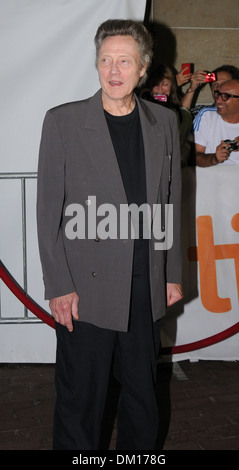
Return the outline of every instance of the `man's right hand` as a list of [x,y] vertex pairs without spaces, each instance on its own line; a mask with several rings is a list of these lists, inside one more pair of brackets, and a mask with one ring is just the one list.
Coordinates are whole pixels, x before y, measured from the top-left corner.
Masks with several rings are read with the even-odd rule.
[[78,306],[79,298],[75,291],[69,294],[59,297],[51,299],[49,303],[50,308],[55,321],[66,327],[71,333],[73,330],[73,326],[72,317],[77,320],[79,319]]
[[207,167],[221,163],[222,163],[226,160],[227,160],[230,155],[230,152],[226,145],[225,141],[221,141],[221,142],[216,148],[216,152],[214,153],[205,153],[205,147],[200,145],[200,144],[195,143],[196,159],[196,165],[202,167]]
[[229,158],[230,154],[228,147],[224,141],[221,141],[221,145],[220,143],[216,148],[216,159],[218,163],[222,163]]

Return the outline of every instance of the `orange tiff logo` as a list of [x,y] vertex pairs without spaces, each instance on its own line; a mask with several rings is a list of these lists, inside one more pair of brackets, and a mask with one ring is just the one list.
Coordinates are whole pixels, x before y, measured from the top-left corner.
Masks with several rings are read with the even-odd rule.
[[[215,245],[214,242],[212,217],[208,216],[199,216],[197,219],[197,229],[198,247],[189,247],[188,256],[190,261],[199,261],[199,267],[200,284],[201,294],[201,300],[204,307],[209,311],[216,313],[223,313],[231,310],[231,302],[230,298],[222,298],[218,296],[216,266],[216,260],[230,259],[234,259],[238,297],[239,295],[239,244],[231,244]],[[231,224],[234,231],[239,232],[239,212],[232,217]]]

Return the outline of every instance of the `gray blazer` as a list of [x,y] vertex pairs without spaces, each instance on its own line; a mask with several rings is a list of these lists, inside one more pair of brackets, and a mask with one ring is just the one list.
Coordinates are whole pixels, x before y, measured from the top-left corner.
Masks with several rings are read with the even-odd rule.
[[[101,89],[92,97],[82,101],[65,104],[48,111],[44,121],[40,149],[38,174],[37,214],[39,247],[45,287],[45,298],[50,299],[76,291],[79,296],[79,309],[80,321],[88,322],[100,327],[127,332],[130,300],[134,239],[101,239],[97,237],[89,239],[69,239],[64,231],[69,220],[66,208],[71,204],[79,204],[87,211],[93,195],[96,199],[98,206],[105,203],[111,204],[119,210],[120,204],[128,204],[116,157],[109,133],[102,105]],[[174,222],[173,227],[174,235],[172,248],[168,250],[155,250],[153,236],[149,243],[151,303],[154,322],[164,315],[166,306],[166,282],[181,283],[180,199],[181,193],[181,179],[179,143],[176,114],[160,105],[136,99],[138,104],[145,150],[147,201],[151,208],[153,217],[153,204],[173,204]]]

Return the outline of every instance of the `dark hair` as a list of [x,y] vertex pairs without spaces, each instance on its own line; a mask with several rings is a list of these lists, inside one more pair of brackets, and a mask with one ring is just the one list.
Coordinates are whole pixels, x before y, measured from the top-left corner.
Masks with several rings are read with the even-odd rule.
[[[140,63],[141,67],[147,66],[147,70],[151,64],[153,53],[152,47],[153,45],[151,35],[143,25],[144,24],[131,20],[113,19],[109,19],[103,23],[99,26],[94,39],[95,44],[96,48],[96,66],[98,62],[98,56],[100,47],[104,39],[108,37],[117,36],[124,36],[128,35],[132,36],[134,40],[138,43],[140,56]],[[146,72],[139,82],[139,86],[143,84],[147,77]]]
[[[236,67],[232,65],[223,65],[218,67],[214,70],[213,71],[214,73],[221,72],[226,72],[230,74],[231,75],[231,79],[239,79],[239,69]],[[213,82],[210,83],[210,87],[211,86]]]
[[162,64],[157,67],[157,68],[153,70],[149,77],[148,82],[148,87],[152,92],[152,89],[156,86],[165,78],[166,78],[171,81],[172,87],[171,85],[171,90],[169,98],[169,102],[173,105],[179,107],[180,103],[177,92],[177,85],[174,70],[168,65]]

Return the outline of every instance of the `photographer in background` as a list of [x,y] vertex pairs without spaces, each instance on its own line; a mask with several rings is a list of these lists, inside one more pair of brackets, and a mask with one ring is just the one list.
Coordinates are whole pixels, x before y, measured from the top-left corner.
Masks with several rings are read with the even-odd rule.
[[[191,110],[194,118],[201,109],[207,109],[215,106],[214,91],[218,89],[224,82],[235,79],[239,79],[239,69],[232,65],[222,65],[211,72],[216,76],[216,80],[211,81],[206,79],[207,73],[202,71],[197,71],[191,75],[190,85],[186,92],[181,101],[182,105],[186,107]],[[194,106],[195,102],[200,91],[207,83],[209,83],[212,95],[213,101],[211,105],[198,105]]]
[[[198,114],[194,121],[195,158],[197,166],[206,167],[221,164],[239,165],[239,79],[234,79],[226,82],[221,85],[220,90],[214,90],[215,108],[210,108]],[[233,142],[224,142],[228,140]]]
[[153,102],[171,109],[176,112],[179,132],[180,144],[181,166],[187,166],[190,156],[192,147],[192,143],[190,139],[193,121],[191,112],[186,108],[181,105],[177,92],[177,84],[175,74],[173,68],[169,65],[161,64],[154,69],[153,69],[149,75],[146,87],[140,91],[140,97],[148,101],[152,101]]

